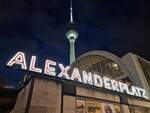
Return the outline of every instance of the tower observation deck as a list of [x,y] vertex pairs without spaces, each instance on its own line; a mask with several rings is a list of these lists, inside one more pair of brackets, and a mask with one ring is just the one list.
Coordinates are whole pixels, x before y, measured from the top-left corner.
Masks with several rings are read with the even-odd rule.
[[69,40],[70,46],[70,64],[72,64],[75,60],[75,40],[76,40],[78,36],[78,32],[76,31],[75,24],[73,18],[73,14],[72,1],[70,1],[70,20],[66,34],[67,39]]

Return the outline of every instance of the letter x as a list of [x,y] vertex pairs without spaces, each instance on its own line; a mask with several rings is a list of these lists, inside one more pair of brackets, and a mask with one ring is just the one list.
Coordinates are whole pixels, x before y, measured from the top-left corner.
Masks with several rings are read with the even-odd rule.
[[65,76],[66,79],[70,79],[70,78],[67,72],[70,68],[70,66],[68,66],[64,67],[63,64],[59,64],[59,66],[61,70],[61,71],[58,76],[59,77]]

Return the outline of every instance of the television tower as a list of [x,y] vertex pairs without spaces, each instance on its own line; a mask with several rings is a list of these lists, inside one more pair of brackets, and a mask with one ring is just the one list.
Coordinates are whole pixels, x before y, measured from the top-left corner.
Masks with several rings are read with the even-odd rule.
[[75,24],[73,20],[73,11],[72,4],[72,0],[70,2],[70,20],[67,32],[66,31],[66,36],[69,41],[70,45],[70,64],[72,64],[75,60],[75,40],[77,39],[78,35],[78,33],[75,28]]

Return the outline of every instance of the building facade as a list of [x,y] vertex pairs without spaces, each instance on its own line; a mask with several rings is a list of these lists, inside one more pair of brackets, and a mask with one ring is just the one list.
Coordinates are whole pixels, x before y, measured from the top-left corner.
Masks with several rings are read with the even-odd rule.
[[62,81],[54,79],[38,77],[34,77],[21,91],[18,96],[15,107],[14,108],[11,113],[150,113],[150,101],[123,94],[118,93],[109,91],[108,90],[100,89],[86,85],[81,84],[70,81]]
[[[93,86],[88,84],[84,84],[79,82],[65,79],[61,79],[56,77],[50,76],[33,76],[29,82],[22,89],[18,95],[15,106],[11,113],[150,113],[150,103],[149,98],[147,99],[142,98],[106,89]],[[148,87],[138,83],[141,75],[135,75],[135,73],[129,69],[131,65],[127,64],[125,61],[125,56],[121,59],[115,55],[111,53],[102,51],[92,51],[82,55],[73,62],[68,72],[70,77],[71,72],[74,68],[78,68],[80,73],[84,70],[85,71],[102,76],[107,76],[108,78],[127,83],[129,87],[132,85],[136,85],[139,87]],[[147,90],[146,88],[147,96],[148,94]]]
[[131,73],[130,77],[131,75],[134,80],[134,84],[136,84],[136,85],[141,87],[147,90],[147,94],[150,98],[150,62],[147,60],[137,55],[132,53],[129,53],[127,54],[120,59],[124,62],[124,63],[128,69],[132,74]]
[[[57,76],[43,76],[37,75],[32,77],[19,93],[14,108],[10,113],[150,113],[150,81],[149,83],[150,77],[150,71],[149,66],[150,68],[149,62],[147,62],[141,58],[136,56],[132,54],[128,54],[121,58],[120,58],[113,54],[108,52],[102,51],[94,51],[88,52],[75,59],[75,41],[78,37],[78,33],[75,28],[75,24],[73,20],[72,2],[71,1],[70,14],[70,20],[68,29],[66,33],[66,36],[69,41],[70,45],[70,67],[66,75],[66,68],[60,67],[64,69],[63,72],[67,77],[72,79],[62,79]],[[107,81],[108,80],[112,79],[118,82],[112,82],[115,83],[122,83],[131,89],[133,85],[142,88],[146,89],[146,95],[148,98],[144,98],[138,97],[121,92],[112,90],[102,87],[93,86],[90,82],[93,81],[92,74],[94,77],[94,73],[99,80],[102,77],[107,77]],[[86,83],[82,83],[80,79],[83,78],[83,72],[86,72]],[[49,63],[46,69],[49,68],[49,72],[55,74],[53,68],[49,67]],[[80,80],[78,81],[71,77],[73,75],[70,73],[74,72],[74,69],[76,69],[74,76]],[[36,65],[31,65],[35,71],[39,69],[33,67]],[[117,89],[118,85],[119,84],[115,84],[115,89]],[[53,66],[56,65],[56,62],[53,62]],[[137,91],[136,93],[134,89],[134,92],[137,96]],[[106,84],[110,87],[109,83]],[[35,64],[34,62],[30,64]],[[87,73],[90,73],[89,76]]]

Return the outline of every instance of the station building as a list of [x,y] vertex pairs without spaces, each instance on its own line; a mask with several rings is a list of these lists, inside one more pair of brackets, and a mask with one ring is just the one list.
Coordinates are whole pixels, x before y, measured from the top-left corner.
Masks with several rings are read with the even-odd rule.
[[68,71],[70,77],[74,68],[77,68],[82,78],[82,71],[90,72],[90,73],[99,75],[102,77],[106,77],[115,80],[119,82],[126,83],[129,88],[133,85],[145,89],[147,98],[143,98],[126,94],[121,92],[113,91],[105,88],[101,88],[87,84],[76,81],[69,80],[51,76],[41,76],[38,74],[30,79],[22,89],[19,93],[17,98],[16,103],[11,113],[150,113],[150,62],[132,53],[127,54],[121,58],[120,58],[113,54],[105,51],[92,51],[85,53],[81,55],[75,60],[75,40],[77,39],[78,35],[73,18],[72,4],[71,2],[70,13],[70,21],[68,29],[66,36],[69,41],[70,45],[70,67],[71,67]]
[[[149,92],[148,93],[149,85],[149,70],[149,62],[146,60],[134,54],[130,53],[121,58],[120,58],[113,54],[108,52],[100,51],[93,51],[84,54],[77,58],[72,64],[69,72],[74,68],[78,68],[80,73],[83,70],[88,72],[95,73],[101,76],[106,76],[117,81],[120,81],[128,84],[128,86],[134,85],[140,87],[145,88],[148,98],[146,99],[134,96],[129,95],[127,94],[96,87],[88,84],[84,84],[79,82],[64,79],[60,79],[53,77],[49,77],[35,76],[31,78],[18,95],[15,106],[11,113],[150,113],[150,109]],[[136,57],[136,62],[133,58]],[[139,65],[134,66],[138,63]],[[129,56],[133,55],[134,57]],[[143,72],[143,75],[140,73]],[[143,79],[140,77],[143,76]],[[136,69],[136,71],[132,70]]]

